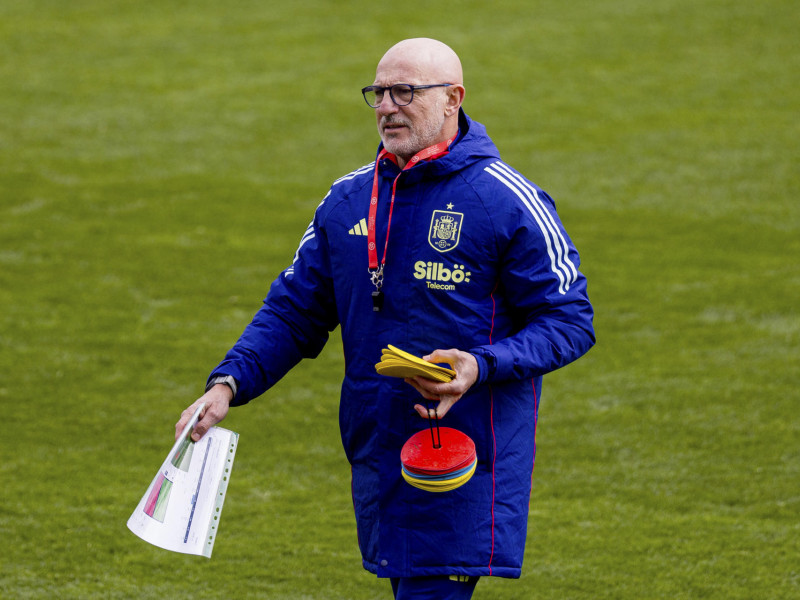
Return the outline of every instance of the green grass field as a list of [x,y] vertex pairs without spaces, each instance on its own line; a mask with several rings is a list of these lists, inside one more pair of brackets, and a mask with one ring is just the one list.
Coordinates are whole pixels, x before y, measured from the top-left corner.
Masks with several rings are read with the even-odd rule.
[[423,35],[445,40],[461,55],[466,74],[466,110],[488,128],[506,160],[550,192],[581,255],[596,313],[598,344],[583,360],[545,378],[525,566],[520,581],[483,579],[475,599],[787,599],[800,597],[800,201],[800,15],[795,1],[682,0],[399,4],[356,2],[0,0],[0,408],[0,598],[232,598],[365,600],[391,597],[389,586],[361,569],[349,488],[349,471],[338,439],[338,391],[343,365],[337,332],[320,358],[304,363],[264,397],[231,413],[224,425],[242,436],[212,560],[169,553],[140,541],[124,526],[170,446],[178,413],[200,394],[206,377],[258,307],[273,277],[291,261],[297,242],[332,180],[370,161],[378,140],[372,115],[360,96],[384,50],[402,38]]

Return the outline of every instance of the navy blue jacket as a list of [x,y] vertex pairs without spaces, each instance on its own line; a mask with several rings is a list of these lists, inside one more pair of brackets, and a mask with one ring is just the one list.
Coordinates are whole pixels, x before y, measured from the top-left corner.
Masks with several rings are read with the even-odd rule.
[[[397,183],[385,268],[383,311],[373,312],[368,268],[367,221],[375,164],[369,164],[335,181],[317,210],[292,263],[272,285],[263,306],[211,377],[229,373],[240,383],[234,404],[242,404],[262,394],[303,358],[317,356],[334,327],[340,324],[346,365],[340,400],[340,425],[343,447],[352,467],[352,491],[364,567],[383,578],[449,574],[519,577],[526,536],[541,376],[578,358],[594,344],[592,313],[577,253],[557,216],[552,198],[503,162],[483,126],[460,113],[459,136],[448,154],[403,171]],[[428,425],[412,408],[421,397],[403,380],[377,375],[374,367],[387,343],[421,356],[439,348],[456,348],[474,353],[479,363],[479,380],[450,410],[441,425],[459,429],[475,440],[478,462],[475,474],[465,485],[450,492],[432,493],[410,486],[401,477],[400,449],[408,438]],[[384,158],[379,166],[379,199],[376,231],[379,258],[384,252],[392,184],[400,171],[393,161]]]

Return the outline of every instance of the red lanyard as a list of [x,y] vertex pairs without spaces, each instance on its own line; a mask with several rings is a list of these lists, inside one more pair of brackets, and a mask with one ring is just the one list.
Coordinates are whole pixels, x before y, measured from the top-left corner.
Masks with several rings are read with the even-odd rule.
[[[380,160],[390,154],[384,147],[376,158],[368,221],[368,241],[369,269],[373,283],[379,293],[382,286],[383,276],[383,268],[385,263],[397,183],[402,172],[398,174],[393,183],[387,227],[386,238],[383,255],[379,266],[376,243],[376,219],[378,200],[378,172]],[[403,171],[407,170],[424,160],[438,158],[448,153],[448,148],[455,137],[448,140],[426,148],[413,156],[404,167]]]

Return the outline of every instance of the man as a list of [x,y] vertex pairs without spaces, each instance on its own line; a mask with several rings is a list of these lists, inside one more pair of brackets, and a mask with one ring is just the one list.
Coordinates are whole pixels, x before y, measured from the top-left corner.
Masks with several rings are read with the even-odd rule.
[[[362,90],[367,103],[374,108],[381,141],[376,161],[337,180],[317,210],[292,263],[273,283],[263,306],[209,379],[206,394],[185,411],[175,428],[178,433],[201,401],[207,406],[192,435],[196,440],[226,415],[230,405],[240,405],[262,394],[303,358],[317,356],[334,327],[340,324],[346,362],[340,405],[340,426],[344,450],[352,466],[353,499],[364,568],[391,581],[396,598],[469,598],[479,576],[519,577],[524,549],[542,375],[575,360],[593,345],[592,311],[576,251],[559,220],[550,197],[503,162],[483,126],[467,117],[461,107],[465,95],[460,60],[448,46],[431,39],[410,39],[391,47],[379,62],[374,83]],[[432,493],[410,486],[401,477],[400,451],[405,441],[436,417],[475,440],[478,462],[473,478],[450,492]],[[457,375],[447,384],[418,377],[404,380],[377,375],[374,367],[388,343],[433,361],[451,363]],[[422,406],[429,400],[436,405],[435,413]]]

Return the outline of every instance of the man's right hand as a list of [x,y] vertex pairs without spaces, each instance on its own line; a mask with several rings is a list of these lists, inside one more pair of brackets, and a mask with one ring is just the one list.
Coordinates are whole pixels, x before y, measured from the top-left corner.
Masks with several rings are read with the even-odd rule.
[[200,404],[205,403],[205,407],[191,434],[191,439],[197,443],[208,431],[212,427],[224,419],[228,412],[233,395],[231,390],[227,385],[217,384],[181,413],[180,419],[176,424],[175,438],[177,442],[182,431]]

